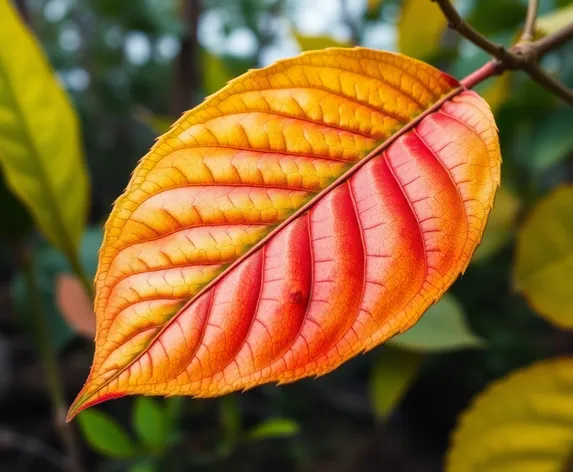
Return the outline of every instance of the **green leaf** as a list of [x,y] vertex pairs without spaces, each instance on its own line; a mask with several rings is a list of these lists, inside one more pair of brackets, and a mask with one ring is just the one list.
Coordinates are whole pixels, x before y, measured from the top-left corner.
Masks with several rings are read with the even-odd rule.
[[536,205],[518,233],[515,266],[515,282],[517,290],[523,292],[531,306],[548,320],[559,327],[573,329],[573,291],[570,284],[573,279],[573,185],[555,190]]
[[398,24],[398,39],[397,37],[398,48],[401,53],[417,58],[426,58],[437,52],[440,47],[441,41],[447,27],[447,21],[441,12],[436,2],[421,0],[404,0],[400,17]]
[[391,348],[392,347],[384,347],[373,367],[370,382],[370,395],[373,411],[378,420],[385,420],[400,402],[419,373],[423,356],[419,353]]
[[153,463],[149,462],[139,462],[137,463],[132,465],[128,470],[128,472],[155,472],[159,470],[157,468]]
[[250,430],[247,436],[247,439],[252,440],[258,440],[282,437],[290,437],[298,434],[300,430],[299,426],[295,421],[285,418],[275,418],[273,419],[266,420],[258,424]]
[[534,171],[540,171],[545,170],[557,164],[573,153],[573,133],[571,132],[573,120],[573,108],[568,107],[556,111],[552,113],[545,119],[535,125],[533,135],[533,148],[531,151],[531,163]]
[[474,254],[472,259],[472,263],[483,261],[494,255],[506,245],[511,239],[516,229],[516,221],[520,206],[520,200],[511,190],[504,186],[498,189],[496,194],[494,206],[488,219],[487,225],[481,242]]
[[483,345],[483,340],[472,333],[465,320],[462,308],[453,296],[446,293],[437,303],[430,307],[417,324],[404,333],[389,340],[387,344],[396,347],[417,352],[439,352],[478,347]]
[[134,456],[137,452],[136,447],[132,440],[122,426],[117,423],[113,417],[99,410],[91,409],[82,412],[78,415],[79,425],[81,431],[88,444],[96,451],[100,453],[111,457],[124,458]]
[[155,114],[149,110],[143,107],[138,107],[133,111],[133,116],[139,121],[145,125],[157,135],[161,135],[167,132],[170,128],[174,120],[169,117]]
[[537,20],[536,25],[536,30],[538,34],[542,36],[550,34],[572,23],[573,23],[573,4],[571,4],[548,14],[540,16]]
[[226,437],[231,440],[236,440],[241,432],[242,424],[241,412],[236,395],[228,395],[221,398],[219,402],[219,418]]
[[[52,340],[57,350],[64,348],[69,341],[74,337],[74,332],[64,319],[58,307],[55,295],[57,279],[60,274],[69,273],[71,269],[69,263],[63,255],[46,242],[35,246],[32,257],[32,261],[49,326]],[[80,252],[80,262],[85,269],[89,277],[93,278],[96,272],[98,252],[103,236],[101,228],[89,228],[83,236]],[[11,288],[16,310],[25,327],[30,324],[31,314],[31,308],[23,274],[19,272],[14,279]]]
[[152,398],[143,396],[138,396],[135,401],[132,420],[134,429],[141,440],[145,445],[155,450],[160,450],[165,446],[168,441],[168,425],[166,413],[161,404],[156,400]]
[[58,83],[43,53],[32,36],[22,22],[10,2],[3,0],[0,4],[0,44],[12,46],[0,48],[0,162],[8,187],[29,209],[39,228],[51,242],[69,257],[74,259],[85,224],[88,205],[88,180],[85,163],[82,157],[77,117],[65,93]]
[[333,38],[329,36],[324,35],[320,36],[312,36],[302,35],[298,33],[295,33],[295,37],[302,51],[316,50],[323,49],[330,47],[349,47],[353,46],[349,43],[338,41]]

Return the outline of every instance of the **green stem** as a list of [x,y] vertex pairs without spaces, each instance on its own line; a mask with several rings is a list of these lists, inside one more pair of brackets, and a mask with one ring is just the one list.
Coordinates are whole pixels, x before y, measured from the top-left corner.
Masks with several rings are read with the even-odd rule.
[[69,458],[69,471],[79,472],[83,470],[80,459],[79,451],[73,429],[65,421],[67,406],[65,398],[55,350],[47,323],[43,305],[30,253],[22,243],[17,243],[15,252],[24,275],[31,307],[32,320],[36,342],[47,381],[49,394],[53,410],[55,427],[67,451]]

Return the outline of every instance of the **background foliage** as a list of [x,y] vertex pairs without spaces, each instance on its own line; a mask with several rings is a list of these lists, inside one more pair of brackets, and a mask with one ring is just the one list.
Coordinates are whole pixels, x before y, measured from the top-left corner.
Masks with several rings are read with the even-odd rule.
[[[9,76],[19,98],[32,97],[24,109],[34,130],[54,127],[60,135],[46,144],[43,134],[16,135],[0,120],[0,331],[0,462],[6,471],[62,470],[61,446],[52,423],[46,384],[36,353],[31,320],[37,308],[27,285],[31,268],[62,371],[65,394],[70,398],[79,390],[91,361],[90,311],[80,282],[62,286],[62,275],[81,268],[89,280],[94,276],[102,224],[139,158],[179,114],[244,71],[305,50],[357,45],[404,52],[461,78],[486,61],[488,57],[448,30],[436,6],[427,0],[204,0],[201,4],[171,0],[31,0],[18,2],[74,108],[71,112],[49,70],[20,70],[10,58],[34,56],[23,42],[6,40],[5,16],[0,17],[0,109],[14,115],[15,104],[8,101],[2,79]],[[573,354],[573,295],[573,189],[573,110],[519,73],[510,72],[478,87],[495,111],[503,153],[502,184],[486,234],[467,272],[414,329],[322,378],[276,388],[271,385],[213,400],[138,398],[117,400],[78,415],[82,452],[87,470],[144,472],[189,470],[366,471],[373,470],[412,471],[467,470],[455,465],[457,456],[469,457],[468,443],[477,447],[483,431],[471,430],[478,417],[483,428],[504,423],[489,406],[498,403],[493,395],[516,396],[537,383],[550,385],[541,394],[573,405],[571,382],[559,374],[568,365],[547,363],[531,368],[536,361]],[[522,0],[470,0],[457,2],[467,21],[491,38],[510,46],[521,28],[527,3]],[[23,149],[33,176],[40,158],[57,187],[63,174],[69,177],[59,206],[39,197],[26,187],[19,186],[5,163],[15,138],[38,152],[35,156]],[[573,5],[567,0],[541,0],[540,36],[573,20]],[[537,416],[562,418],[565,427],[553,436],[560,468],[573,451],[573,421],[570,408]],[[573,48],[564,48],[546,58],[544,66],[567,84],[573,84]],[[529,369],[487,390],[453,436],[460,415],[489,383],[521,368]],[[56,209],[73,222],[67,244],[50,227]],[[535,430],[535,407],[517,417],[533,429],[532,437],[545,435]],[[38,88],[56,94],[52,100],[32,102]],[[535,441],[516,451],[524,457],[538,449]],[[81,150],[78,154],[74,120],[80,122]],[[80,245],[81,212],[89,213]],[[497,446],[502,452],[513,447],[501,438]],[[74,155],[63,161],[57,159],[59,151]],[[90,178],[91,196],[87,199],[85,176]],[[454,449],[449,462],[445,457],[450,443]]]

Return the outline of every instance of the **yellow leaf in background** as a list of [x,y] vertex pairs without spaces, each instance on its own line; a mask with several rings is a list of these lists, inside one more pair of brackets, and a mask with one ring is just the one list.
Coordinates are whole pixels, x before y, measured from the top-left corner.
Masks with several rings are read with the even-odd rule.
[[563,328],[573,328],[573,291],[572,287],[573,275],[573,185],[555,190],[534,208],[526,222],[518,233],[515,269],[515,281],[517,289],[523,292],[530,303],[537,311],[551,322]]
[[70,257],[75,257],[85,223],[88,204],[88,181],[85,162],[82,157],[77,117],[65,93],[58,83],[43,53],[9,2],[2,0],[0,4],[0,118],[0,165],[9,188],[29,209],[40,229],[52,243]]
[[560,9],[540,17],[537,19],[536,28],[538,35],[543,36],[552,33],[573,22],[573,3]]
[[309,36],[303,35],[296,33],[295,37],[302,51],[316,50],[323,49],[330,47],[352,47],[351,43],[338,41],[329,36]]
[[468,411],[464,413],[453,436],[446,467],[446,472],[565,472],[573,450],[573,358],[544,361],[510,375],[494,383],[478,396]]
[[515,230],[516,221],[520,206],[520,202],[517,196],[507,187],[503,186],[498,190],[493,208],[489,218],[483,238],[472,259],[472,263],[483,261],[496,253],[504,247],[510,240]]
[[226,66],[222,58],[204,50],[202,54],[203,80],[203,90],[206,95],[211,95],[227,84],[234,76]]
[[378,420],[382,420],[386,419],[400,402],[417,376],[423,359],[423,355],[415,352],[407,351],[390,347],[385,347],[381,351],[379,356],[373,367],[370,382],[370,395],[373,411]]
[[442,13],[436,3],[429,0],[405,0],[403,3],[401,14],[398,24],[398,48],[401,53],[418,58],[427,58],[439,49],[440,43],[447,26],[447,21]]

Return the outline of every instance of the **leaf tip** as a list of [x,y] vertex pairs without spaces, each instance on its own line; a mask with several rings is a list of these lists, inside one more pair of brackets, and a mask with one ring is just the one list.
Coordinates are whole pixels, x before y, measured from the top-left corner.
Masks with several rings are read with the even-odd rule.
[[70,407],[66,419],[66,423],[71,422],[80,412],[97,404],[124,396],[124,393],[107,393],[101,394],[95,393],[85,393],[86,386],[78,395]]

